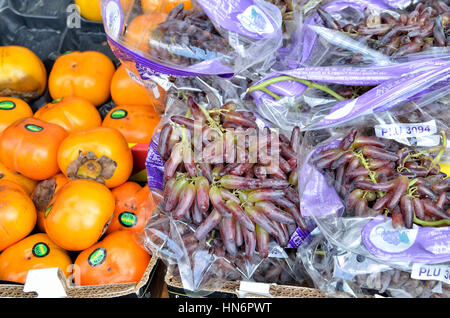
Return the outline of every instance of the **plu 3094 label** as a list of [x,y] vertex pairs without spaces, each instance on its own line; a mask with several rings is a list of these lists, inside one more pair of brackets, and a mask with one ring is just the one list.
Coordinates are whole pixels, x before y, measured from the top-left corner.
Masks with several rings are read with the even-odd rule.
[[383,124],[375,126],[375,132],[377,136],[381,138],[392,139],[402,138],[421,137],[430,136],[436,134],[437,128],[435,120],[431,120],[431,121],[423,123],[403,123],[387,124]]
[[421,280],[431,280],[440,281],[450,285],[450,266],[446,265],[430,265],[426,264],[414,263],[411,270],[411,278]]

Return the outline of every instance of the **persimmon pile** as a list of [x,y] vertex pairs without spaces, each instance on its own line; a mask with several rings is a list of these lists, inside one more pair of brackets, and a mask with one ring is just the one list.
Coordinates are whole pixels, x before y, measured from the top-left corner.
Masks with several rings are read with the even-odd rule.
[[[131,147],[138,144],[145,148],[161,118],[155,109],[163,105],[165,95],[162,87],[153,91],[131,77],[125,65],[116,66],[107,56],[99,52],[68,52],[58,57],[48,74],[39,58],[26,47],[0,47],[2,58],[0,76],[0,280],[24,284],[29,270],[54,267],[59,267],[69,281],[78,285],[90,285],[140,282],[150,263],[151,255],[141,244],[138,238],[152,214],[153,200],[146,182],[138,183],[129,180],[135,166]],[[77,1],[86,17],[95,19],[95,1]],[[43,95],[46,89],[53,100],[37,108],[34,102]],[[109,101],[115,106],[105,117],[98,109]],[[122,1],[122,5],[133,5],[134,1]]]

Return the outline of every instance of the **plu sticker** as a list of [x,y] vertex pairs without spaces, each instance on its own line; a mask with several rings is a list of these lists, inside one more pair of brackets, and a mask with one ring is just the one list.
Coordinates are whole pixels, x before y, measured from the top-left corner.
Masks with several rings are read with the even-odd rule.
[[26,129],[31,132],[41,132],[43,129],[44,128],[37,125],[31,124],[27,124],[26,126],[25,124],[25,129]]
[[32,249],[32,254],[36,257],[41,258],[46,256],[50,253],[50,249],[48,245],[42,242],[38,242],[40,243],[35,244]]
[[128,115],[127,111],[122,109],[119,109],[113,112],[112,113],[110,117],[113,119],[120,119],[124,118]]
[[89,255],[88,260],[89,265],[93,266],[93,267],[97,266],[101,264],[105,261],[107,254],[107,250],[101,247],[96,249]]
[[16,106],[16,104],[14,102],[10,101],[2,101],[4,102],[0,102],[0,110],[11,110],[15,108]]
[[132,212],[125,211],[120,214],[118,219],[120,224],[125,227],[129,227],[128,228],[132,227],[136,225],[138,220],[137,216]]

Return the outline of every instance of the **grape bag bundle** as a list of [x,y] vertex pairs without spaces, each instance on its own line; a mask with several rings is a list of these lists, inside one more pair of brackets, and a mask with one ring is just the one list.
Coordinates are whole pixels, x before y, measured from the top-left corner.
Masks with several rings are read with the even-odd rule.
[[[448,297],[448,280],[441,276],[428,283],[419,274],[421,266],[438,266],[444,273],[450,261],[450,209],[448,123],[450,66],[449,37],[450,7],[446,1],[388,0],[331,1],[193,0],[174,5],[172,1],[160,0],[158,6],[150,6],[143,0],[124,11],[120,0],[102,0],[103,19],[109,43],[114,53],[124,64],[134,66],[143,82],[156,82],[167,91],[165,113],[149,147],[146,165],[149,186],[158,204],[142,236],[145,247],[168,265],[172,274],[179,276],[184,288],[193,296],[204,296],[203,287],[212,286],[218,290],[227,281],[249,280],[258,282],[289,281],[324,290],[333,298],[336,291],[344,291],[355,297],[376,293],[391,297]],[[320,260],[316,253],[319,245],[326,248],[319,253],[327,262]],[[147,18],[153,22],[136,27]],[[357,258],[368,261],[349,261]]]

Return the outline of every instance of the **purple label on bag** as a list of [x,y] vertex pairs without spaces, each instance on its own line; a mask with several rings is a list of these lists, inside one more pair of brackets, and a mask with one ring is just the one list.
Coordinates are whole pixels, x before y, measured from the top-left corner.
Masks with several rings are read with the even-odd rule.
[[306,241],[307,243],[310,233],[309,231],[304,231],[300,228],[297,228],[295,232],[292,235],[286,248],[297,248],[304,244]]
[[110,36],[114,38],[118,38],[122,30],[124,22],[123,11],[120,0],[107,0],[102,3],[102,17],[104,24],[105,30]]
[[203,61],[203,62],[182,69],[177,69],[160,64],[145,58],[137,53],[133,52],[111,38],[112,37],[107,36],[110,47],[117,58],[122,61],[127,61],[135,63],[137,69],[142,79],[145,80],[150,78],[155,75],[165,74],[173,76],[178,76],[189,77],[202,76],[217,75],[227,77],[232,77],[234,74],[232,69],[224,65],[218,60]]
[[[402,77],[408,74],[412,74],[416,72],[423,72],[435,69],[439,69],[448,64],[448,62],[437,58],[429,58],[408,62],[385,66],[376,66],[364,68],[362,67],[306,67],[297,69],[278,72],[274,73],[255,84],[256,85],[266,82],[281,76],[288,76],[301,79],[318,82],[325,82],[345,85],[368,86],[375,86],[387,81]],[[268,90],[281,97],[288,96],[300,96],[309,86],[294,80],[285,80],[265,86]],[[263,98],[273,98],[264,92],[259,90],[252,93],[252,97],[256,100]]]
[[375,218],[364,227],[362,231],[362,241],[367,250],[378,259],[390,261],[402,261],[426,263],[440,263],[450,261],[450,227],[442,227],[438,228],[428,227],[421,227],[414,224],[412,229],[402,228],[393,228],[391,218],[386,218],[381,215]]
[[400,78],[384,82],[383,83],[357,98],[340,102],[336,104],[327,116],[326,116],[317,123],[318,126],[327,126],[342,123],[354,119],[359,116],[371,113],[375,113],[385,111],[392,108],[423,91],[440,81],[447,81],[450,77],[450,63],[448,63],[440,68],[425,72],[410,74]]
[[[273,17],[261,6],[256,1],[250,0],[197,0],[198,3],[202,8],[211,20],[225,30],[234,32],[250,38],[259,40],[267,37],[271,37],[279,31],[279,27]],[[272,11],[278,12],[281,19],[281,14],[276,6],[273,6]]]
[[314,151],[310,153],[302,167],[301,173],[299,173],[299,183],[301,186],[301,199],[300,208],[304,217],[329,215],[333,214],[339,216],[343,214],[344,210],[344,206],[334,187],[328,185],[324,176],[315,168],[311,165],[309,163],[310,158],[315,154],[328,149],[337,148],[339,144],[340,140],[336,140],[326,145],[318,148]]
[[159,136],[160,132],[157,132],[153,137],[150,143],[146,161],[147,174],[148,184],[150,188],[158,189],[163,191],[164,164],[164,162],[159,154],[157,149],[158,145],[157,144],[157,140],[159,140]]

